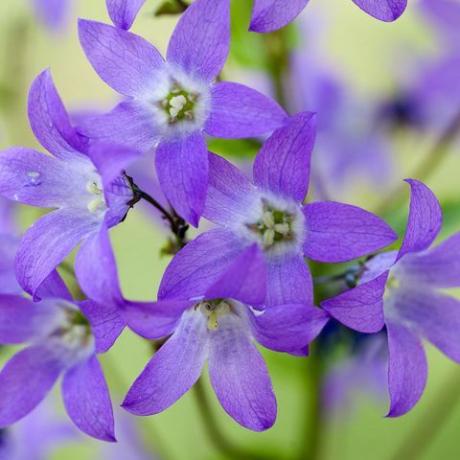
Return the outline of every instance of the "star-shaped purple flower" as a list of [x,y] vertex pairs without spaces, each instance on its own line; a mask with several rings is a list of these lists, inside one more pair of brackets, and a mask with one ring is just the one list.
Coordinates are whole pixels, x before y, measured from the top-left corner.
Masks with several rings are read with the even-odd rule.
[[116,27],[88,20],[80,20],[80,41],[89,60],[100,77],[114,89],[128,98],[107,115],[88,120],[80,126],[81,132],[91,138],[119,143],[146,152],[156,146],[156,167],[160,183],[167,198],[180,215],[196,226],[203,211],[208,181],[208,158],[205,135],[227,138],[240,138],[269,134],[286,121],[287,115],[274,101],[242,84],[215,81],[223,66],[229,50],[230,32],[229,0],[196,0],[181,17],[170,40],[166,63],[156,48],[140,37]]
[[[133,307],[125,309],[125,316],[129,326],[145,338],[156,339],[172,335],[154,356],[130,389],[123,404],[124,408],[136,415],[149,415],[158,413],[166,409],[188,391],[199,378],[206,360],[208,360],[211,383],[221,404],[227,413],[243,426],[256,431],[261,431],[272,427],[276,417],[276,401],[266,366],[253,341],[273,350],[294,353],[304,348],[317,336],[328,320],[327,314],[319,308],[294,303],[277,306],[263,312],[255,310],[253,306],[259,307],[264,301],[266,288],[265,264],[257,244],[251,244],[224,271],[218,270],[219,275],[206,289],[201,282],[197,295],[192,299],[179,283],[152,307]],[[216,266],[207,266],[207,260],[189,259],[183,266],[183,283],[187,283],[186,277],[192,279],[194,273],[203,263],[209,271]],[[225,235],[221,234],[223,244]],[[219,250],[215,244],[213,250]]]
[[117,224],[126,216],[133,194],[128,182],[121,174],[122,170],[139,155],[134,151],[105,144],[95,144],[89,149],[87,139],[77,133],[70,123],[68,115],[56,90],[49,72],[45,71],[34,81],[29,94],[29,117],[31,126],[38,140],[53,156],[48,156],[31,149],[19,147],[6,150],[0,153],[0,195],[21,203],[39,207],[56,209],[38,220],[24,235],[16,257],[16,271],[19,282],[26,291],[34,295],[41,284],[47,277],[81,241],[99,232],[102,227],[111,227]]
[[382,253],[370,261],[359,286],[322,303],[323,308],[348,327],[359,331],[368,332],[368,324],[385,322],[388,338],[389,360],[388,377],[390,400],[389,416],[399,416],[409,411],[418,401],[424,390],[427,374],[427,363],[421,339],[427,339],[454,361],[460,362],[460,343],[457,336],[460,326],[460,301],[439,290],[460,286],[460,233],[456,234],[432,249],[428,249],[438,234],[442,224],[442,215],[439,203],[429,188],[419,181],[408,179],[412,192],[407,228],[400,250]]
[[[207,200],[203,216],[221,227],[204,233],[181,250],[167,268],[159,290],[159,299],[169,297],[180,288],[182,294],[191,297],[202,294],[210,284],[214,283],[247,248],[255,243],[267,269],[267,297],[264,303],[269,306],[296,303],[313,305],[311,276],[304,257],[324,262],[344,262],[373,252],[393,242],[397,237],[393,230],[378,217],[358,207],[335,202],[319,202],[302,205],[308,188],[311,155],[315,137],[315,115],[311,113],[301,113],[291,119],[287,125],[275,131],[266,142],[257,156],[253,167],[254,183],[224,158],[209,154],[210,175]],[[193,268],[185,269],[191,266],[191,261],[197,261]]]
[[[275,31],[285,26],[296,18],[306,6],[309,0],[255,0],[250,28],[251,31],[260,32],[262,33]],[[396,20],[402,15],[407,5],[407,0],[352,0],[355,4],[368,14],[382,21],[389,22]]]
[[[42,284],[39,290],[40,302],[34,302],[20,295],[0,294],[0,343],[11,345],[27,343],[27,347],[15,354],[6,364],[0,373],[0,389],[2,396],[2,403],[0,407],[0,427],[6,427],[26,416],[43,400],[62,374],[62,391],[64,402],[68,415],[79,429],[91,436],[101,440],[114,441],[114,423],[109,391],[101,368],[96,356],[97,351],[90,322],[73,299],[57,272],[53,272]],[[99,310],[104,311],[106,307],[98,304]]]

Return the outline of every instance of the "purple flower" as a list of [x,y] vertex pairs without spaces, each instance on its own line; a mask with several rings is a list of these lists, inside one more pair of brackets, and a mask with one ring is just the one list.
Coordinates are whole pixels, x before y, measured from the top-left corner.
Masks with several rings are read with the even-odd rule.
[[[89,317],[83,315],[81,309],[85,312],[86,305],[79,305],[74,301],[57,272],[53,272],[41,285],[39,295],[43,300],[35,302],[22,296],[6,294],[0,294],[0,344],[17,344],[28,343],[27,347],[15,354],[6,364],[0,373],[0,391],[2,395],[2,403],[0,407],[0,427],[6,427],[25,417],[42,401],[62,374],[62,392],[65,406],[69,416],[78,428],[89,435],[101,440],[114,441],[114,422],[109,392],[96,354],[99,350],[92,331]],[[98,314],[99,318],[108,308],[104,305],[98,305]]]
[[[304,49],[294,52],[292,67],[292,77],[287,84],[287,88],[292,88],[289,95],[291,102],[297,110],[311,110],[318,113],[318,135],[316,143],[317,154],[312,160],[312,180],[317,198],[335,196],[342,193],[349,182],[357,178],[367,180],[376,188],[386,183],[390,169],[390,146],[379,125],[376,129],[375,110],[375,101],[368,96],[364,97],[346,85],[342,76],[330,65],[324,64],[324,56],[311,47],[306,54]],[[300,23],[302,37],[309,43],[325,39],[330,28],[328,24],[324,24],[321,17],[308,16]],[[320,24],[320,32],[314,29]]]
[[68,18],[71,5],[71,0],[32,0],[36,15],[41,22],[49,29],[54,31],[62,29]]
[[[309,0],[255,0],[250,28],[251,31],[260,32],[272,32],[285,26],[296,18],[306,6]],[[388,22],[394,21],[400,17],[404,11],[407,5],[407,0],[352,0],[355,4],[368,14],[380,20]]]
[[77,431],[68,422],[64,422],[60,420],[51,404],[43,403],[18,423],[10,427],[1,429],[0,432],[0,460],[47,460],[56,451],[72,441],[78,440]]
[[16,222],[17,218],[16,214],[17,208],[14,203],[6,199],[0,198],[0,235],[15,235],[18,231],[18,223]]
[[99,448],[92,458],[94,460],[99,460],[102,458],[109,460],[158,460],[161,458],[154,454],[150,445],[147,444],[140,431],[138,423],[139,419],[121,410],[116,411],[117,423],[117,443],[103,443],[99,444]]
[[409,411],[423,394],[427,376],[427,363],[421,339],[427,339],[453,360],[460,362],[460,348],[458,338],[460,326],[460,302],[440,291],[441,289],[460,286],[460,234],[456,234],[434,248],[428,249],[441,228],[442,217],[440,205],[430,189],[419,181],[408,179],[412,191],[410,209],[406,233],[399,251],[383,253],[370,261],[359,286],[323,303],[323,308],[348,327],[366,333],[366,325],[383,314],[388,336],[389,364],[388,377],[390,400],[389,416],[399,416]]
[[[181,286],[192,279],[196,270],[204,269],[215,272],[216,265],[209,265],[208,260],[196,259],[182,260],[181,280],[153,307],[127,308],[125,314],[129,326],[142,336],[152,339],[172,335],[150,361],[129,391],[123,403],[124,408],[136,415],[149,415],[159,413],[170,406],[192,387],[201,374],[205,361],[208,360],[211,383],[221,404],[227,413],[243,426],[256,431],[262,431],[272,426],[276,417],[276,402],[265,363],[252,342],[256,341],[272,350],[296,353],[317,336],[328,320],[326,313],[318,308],[295,303],[275,306],[263,312],[254,310],[251,306],[259,306],[264,302],[266,287],[265,264],[257,244],[251,244],[223,271],[218,269],[219,275],[205,289],[206,280],[202,280],[194,298]],[[220,230],[215,230],[213,253],[221,249],[215,244],[217,235],[221,237],[221,246],[232,244]],[[203,235],[194,241],[203,242]]]
[[41,284],[47,277],[80,242],[97,233],[104,227],[111,227],[119,223],[127,213],[132,195],[132,190],[121,172],[128,163],[137,157],[137,153],[128,149],[102,144],[94,144],[89,150],[87,139],[78,134],[71,125],[67,114],[55,88],[49,72],[45,71],[37,77],[32,86],[29,97],[29,117],[32,129],[40,143],[54,156],[48,156],[27,148],[11,148],[0,153],[0,194],[5,197],[28,205],[57,209],[38,220],[25,234],[19,247],[16,259],[16,271],[19,282],[26,291],[34,295]]
[[21,294],[23,291],[17,281],[14,266],[14,261],[20,240],[18,237],[6,234],[0,234],[0,293],[5,294]]
[[460,20],[460,4],[455,0],[420,0],[419,5],[420,9],[438,30],[439,35],[443,38],[445,43],[455,51],[457,48],[457,44],[460,38],[460,34],[458,29],[458,25]]
[[[167,298],[180,287],[182,294],[190,298],[203,293],[209,285],[213,283],[252,245],[256,242],[258,257],[262,257],[267,271],[267,297],[264,303],[269,306],[296,303],[313,305],[311,276],[304,257],[324,262],[344,262],[374,251],[389,244],[397,238],[390,227],[378,217],[358,207],[335,202],[319,202],[302,205],[308,189],[310,158],[315,136],[315,116],[311,113],[301,113],[291,119],[290,123],[276,131],[266,142],[256,158],[253,169],[254,183],[229,162],[213,154],[209,156],[210,173],[208,195],[203,216],[221,227],[202,234],[180,251],[167,268],[159,290],[159,299]],[[183,266],[191,266],[191,261],[196,261],[189,273]]]
[[385,381],[387,366],[386,340],[384,333],[363,336],[351,354],[333,362],[325,374],[322,392],[322,403],[329,416],[345,416],[349,419],[356,405],[356,397],[364,394],[378,401],[385,399],[387,388]]
[[91,138],[115,141],[146,152],[156,146],[156,167],[160,183],[168,200],[180,215],[196,226],[203,211],[208,181],[208,156],[204,134],[217,137],[234,138],[257,136],[270,133],[287,119],[287,115],[277,104],[265,96],[243,85],[227,82],[215,82],[228,54],[230,35],[229,0],[196,0],[180,18],[169,44],[166,63],[155,48],[142,38],[129,32],[99,22],[80,20],[80,40],[89,60],[102,79],[116,90],[129,98],[107,115],[83,123],[80,130]]
[[138,13],[144,4],[146,0],[106,0],[106,5],[111,19],[116,26],[122,29],[126,30],[130,29]]

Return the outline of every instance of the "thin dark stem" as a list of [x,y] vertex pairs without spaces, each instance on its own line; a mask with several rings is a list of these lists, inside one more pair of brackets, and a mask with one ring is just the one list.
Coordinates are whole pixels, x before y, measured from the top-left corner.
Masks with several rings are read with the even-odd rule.
[[[460,131],[460,110],[442,133],[423,161],[414,171],[410,177],[423,181],[426,181],[438,168],[445,159],[451,146],[457,137]],[[381,215],[388,213],[393,207],[401,201],[401,197],[406,196],[407,192],[405,184],[401,184],[386,196],[385,199],[375,211]]]
[[214,415],[208,398],[206,389],[202,377],[194,385],[193,390],[199,409],[202,421],[205,427],[208,438],[217,451],[231,459],[246,460],[269,460],[269,457],[263,455],[259,455],[251,452],[247,452],[233,445],[225,436],[219,428],[216,417]]
[[457,367],[448,377],[437,396],[433,401],[432,405],[426,410],[426,413],[418,418],[417,422],[392,457],[392,460],[416,460],[426,453],[427,448],[434,440],[449,419],[460,400],[460,370]]
[[169,249],[168,252],[175,253],[187,244],[187,233],[189,226],[184,219],[179,216],[174,209],[168,210],[150,195],[138,187],[130,176],[126,175],[128,181],[133,192],[133,198],[129,204],[131,207],[133,206],[142,199],[154,207],[168,223],[170,229],[174,236],[175,240],[172,248]]

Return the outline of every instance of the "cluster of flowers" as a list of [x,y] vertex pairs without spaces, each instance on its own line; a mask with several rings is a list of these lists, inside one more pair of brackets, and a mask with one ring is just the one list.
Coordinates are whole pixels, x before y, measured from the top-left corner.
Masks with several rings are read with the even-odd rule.
[[[360,333],[373,334],[386,329],[389,356],[388,377],[391,416],[403,415],[415,405],[424,389],[428,367],[421,341],[426,338],[452,359],[460,362],[460,304],[438,289],[460,286],[460,233],[430,250],[443,222],[439,203],[427,185],[410,178],[411,199],[407,228],[399,251],[376,253],[396,241],[397,235],[382,219],[356,206],[328,201],[304,204],[309,182],[311,156],[316,134],[315,113],[304,112],[289,116],[277,103],[249,87],[217,79],[226,59],[230,40],[229,0],[196,0],[182,15],[170,40],[166,61],[150,43],[128,31],[144,1],[108,0],[109,13],[116,26],[80,19],[80,41],[89,61],[102,79],[126,98],[108,114],[87,117],[74,127],[47,70],[40,74],[31,86],[28,110],[32,131],[50,156],[25,148],[12,148],[0,153],[0,194],[10,200],[53,210],[33,224],[19,242],[5,235],[0,241],[4,255],[0,301],[0,344],[30,344],[11,358],[0,373],[0,427],[17,422],[41,402],[61,375],[63,398],[67,412],[77,427],[94,438],[114,442],[114,420],[108,388],[96,355],[107,352],[126,326],[144,338],[165,340],[126,395],[122,407],[136,415],[152,415],[167,409],[195,384],[207,360],[211,383],[224,410],[243,426],[260,432],[274,424],[277,408],[268,372],[255,343],[279,352],[306,357],[309,347],[331,318]],[[217,225],[186,244],[174,257],[164,273],[156,302],[136,302],[123,298],[108,233],[110,228],[122,222],[139,197],[139,189],[124,170],[141,156],[155,149],[155,166],[163,192],[176,212],[194,227],[202,217]],[[329,263],[345,262],[367,255],[357,286],[314,306],[313,283],[306,259]],[[225,138],[267,137],[253,164],[253,181],[225,159],[207,151],[206,135]],[[251,29],[263,31],[279,27],[294,17],[307,1],[257,0]],[[74,270],[86,300],[74,300],[56,269],[79,244]],[[354,1],[380,19],[393,19],[404,10],[405,1]],[[282,2],[287,17],[276,13]],[[269,15],[284,22],[272,24]]]

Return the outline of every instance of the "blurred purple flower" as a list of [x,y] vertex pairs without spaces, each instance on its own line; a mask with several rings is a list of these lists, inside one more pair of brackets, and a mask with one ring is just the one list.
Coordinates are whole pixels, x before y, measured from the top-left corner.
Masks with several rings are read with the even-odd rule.
[[[316,144],[316,154],[312,160],[312,173],[311,178],[316,196],[320,199],[327,199],[342,192],[346,183],[359,177],[369,178],[373,188],[384,185],[390,173],[390,146],[380,125],[375,122],[375,111],[380,109],[373,97],[360,95],[352,88],[330,63],[325,60],[324,55],[317,47],[311,46],[306,54],[304,49],[294,52],[292,56],[290,79],[286,82],[290,104],[297,110],[309,110],[317,112],[318,124],[318,134]],[[300,32],[307,43],[323,42],[332,27],[323,17],[307,15],[300,24]]]
[[0,235],[12,235],[17,234],[18,230],[17,216],[16,215],[17,211],[17,207],[14,203],[7,199],[0,198]]
[[[285,26],[296,18],[306,6],[309,0],[255,0],[250,28],[251,31],[260,32],[272,32]],[[407,5],[407,0],[352,0],[355,4],[368,14],[380,20],[388,22],[394,21],[400,17],[404,11]]]
[[[203,234],[179,252],[167,269],[158,293],[161,299],[168,297],[180,285],[182,294],[190,298],[203,293],[208,285],[214,282],[255,242],[267,272],[267,290],[266,305],[277,305],[291,303],[313,304],[311,275],[303,257],[325,262],[344,262],[372,252],[391,243],[397,238],[392,229],[378,217],[358,207],[334,202],[318,202],[302,206],[308,189],[310,158],[315,136],[315,116],[311,113],[302,113],[293,117],[286,126],[275,131],[264,145],[256,158],[253,169],[254,183],[229,162],[213,154],[209,155],[210,174],[207,200],[203,216],[221,227]],[[192,260],[198,261],[192,276],[187,277],[183,267]]]
[[117,419],[117,443],[106,443],[100,444],[97,454],[93,459],[96,460],[104,459],[109,460],[159,460],[160,457],[152,453],[151,449],[147,449],[145,440],[142,439],[138,424],[139,419],[124,411],[116,411]]
[[387,355],[385,335],[381,333],[373,335],[367,335],[361,338],[355,349],[350,354],[335,362],[326,370],[322,391],[322,398],[323,406],[330,416],[345,414],[348,419],[355,405],[356,396],[365,394],[376,400],[386,399],[387,387],[385,381],[387,370]]
[[427,374],[427,364],[421,338],[427,339],[453,360],[460,362],[460,344],[458,340],[458,332],[460,328],[460,301],[441,292],[440,289],[460,286],[460,234],[456,234],[433,249],[428,249],[441,228],[442,218],[440,205],[430,189],[420,182],[408,179],[412,191],[410,209],[406,233],[399,252],[394,251],[381,254],[370,261],[359,286],[322,303],[323,308],[339,321],[352,329],[365,332],[366,325],[383,315],[388,335],[389,363],[388,379],[391,404],[388,416],[399,416],[409,411],[418,401],[424,390]]
[[[276,417],[276,402],[266,366],[253,341],[273,350],[293,353],[303,348],[317,336],[328,320],[327,315],[319,309],[306,305],[293,303],[276,306],[263,312],[256,311],[251,306],[258,306],[264,301],[266,288],[265,263],[256,243],[248,247],[209,284],[204,280],[199,284],[196,297],[191,299],[187,290],[181,288],[193,279],[193,273],[203,265],[209,270],[215,270],[215,265],[210,266],[200,259],[191,259],[182,264],[181,279],[154,307],[128,308],[125,313],[128,325],[145,338],[154,339],[172,335],[150,361],[129,391],[123,403],[124,408],[136,415],[151,415],[165,410],[190,389],[199,378],[206,360],[208,360],[211,383],[224,410],[240,424],[255,431],[261,431],[272,427]],[[219,233],[221,246],[226,240],[225,233],[217,229],[214,233],[214,243]],[[216,253],[219,249],[215,243],[212,249]]]
[[0,153],[0,194],[5,197],[28,205],[57,209],[38,220],[23,236],[16,258],[16,271],[18,280],[25,290],[34,295],[42,282],[82,240],[96,238],[98,233],[119,223],[127,213],[133,193],[125,177],[121,175],[122,170],[139,155],[134,151],[105,144],[95,144],[89,149],[87,139],[78,134],[71,125],[66,111],[56,90],[49,72],[45,70],[33,83],[29,96],[29,117],[31,126],[38,140],[54,156],[48,156],[26,148],[12,148]]
[[80,127],[82,133],[93,139],[107,139],[147,152],[156,146],[156,167],[159,180],[167,199],[180,215],[196,226],[203,211],[208,181],[208,157],[204,134],[218,137],[233,138],[251,137],[270,133],[284,122],[287,116],[277,104],[265,96],[243,85],[226,82],[214,82],[228,55],[230,36],[229,0],[197,0],[182,15],[170,40],[166,63],[156,48],[142,38],[129,32],[99,22],[80,20],[80,41],[89,60],[102,79],[116,90],[129,98],[107,115],[89,120]]
[[69,17],[70,8],[72,4],[72,0],[32,0],[36,15],[39,20],[44,26],[53,31],[61,30],[65,25]]
[[55,450],[74,440],[78,439],[76,430],[69,424],[59,420],[50,404],[43,403],[20,421],[16,424],[0,430],[0,460],[48,460]]
[[14,267],[14,262],[20,240],[19,238],[13,235],[4,234],[0,234],[0,293],[5,294],[21,294],[23,291],[16,279],[16,275]]

